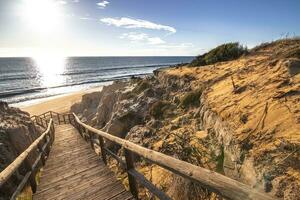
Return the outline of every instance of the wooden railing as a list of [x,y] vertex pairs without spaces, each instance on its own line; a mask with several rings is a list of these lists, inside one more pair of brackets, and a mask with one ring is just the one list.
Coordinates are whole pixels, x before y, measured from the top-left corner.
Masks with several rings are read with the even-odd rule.
[[[33,192],[35,192],[37,187],[35,177],[40,162],[44,165],[50,151],[54,138],[54,124],[72,124],[86,141],[90,142],[92,149],[96,143],[101,149],[101,156],[105,164],[107,164],[107,155],[111,156],[119,162],[121,167],[127,172],[128,176],[130,190],[134,197],[138,200],[138,187],[137,182],[143,186],[160,199],[167,200],[172,199],[166,194],[160,190],[135,169],[134,164],[134,156],[139,156],[174,173],[197,183],[211,191],[221,195],[223,197],[235,200],[274,200],[275,198],[261,191],[254,189],[249,186],[215,172],[202,168],[155,151],[151,150],[110,134],[96,129],[84,123],[74,114],[61,114],[51,111],[38,116],[32,116],[32,120],[37,124],[45,128],[45,132],[37,139],[5,169],[0,174],[0,189],[18,169],[24,162],[27,171],[23,179],[13,194],[11,199],[15,199],[29,181]],[[104,139],[112,142],[124,148],[125,161],[108,148],[106,147]],[[39,153],[32,167],[28,161],[28,156],[32,151],[39,149]],[[40,145],[44,140],[44,146]],[[96,135],[97,139],[94,139]]]
[[[37,188],[36,178],[36,174],[40,167],[44,165],[49,155],[55,136],[54,137],[55,129],[54,124],[67,124],[69,123],[74,125],[75,121],[73,114],[68,113],[64,114],[60,114],[52,111],[48,111],[40,115],[35,115],[31,117],[32,122],[44,128],[46,130],[22,153],[7,167],[0,173],[0,189],[5,184],[14,173],[18,170],[20,166],[24,165],[26,169],[26,173],[14,192],[9,199],[14,200],[20,193],[28,182],[29,182],[33,192],[35,193]],[[34,163],[31,165],[27,157],[32,153],[38,150],[38,155]]]
[[[128,176],[130,190],[136,199],[138,199],[138,189],[137,182],[146,188],[160,199],[172,199],[160,190],[134,168],[134,155],[139,156],[174,173],[197,183],[211,191],[221,195],[223,197],[235,200],[274,200],[275,198],[261,191],[254,189],[249,186],[230,178],[209,170],[202,168],[155,151],[151,150],[110,134],[96,129],[80,121],[80,120],[74,113],[75,123],[73,124],[84,138],[89,140],[93,149],[95,143],[100,146],[102,158],[105,164],[107,163],[107,154],[116,159],[127,172]],[[123,147],[125,151],[125,161],[106,147],[104,140],[105,139]],[[99,142],[95,141],[95,136],[97,137]]]
[[51,119],[53,120],[54,124],[61,124],[74,123],[74,118],[73,114],[69,113],[67,113],[61,114],[53,111],[50,111],[46,112],[37,116],[35,115],[31,116],[31,119],[34,121],[38,124],[42,126],[44,126],[45,123]]
[[[54,134],[55,130],[53,121],[51,118],[46,125],[41,121],[39,121],[46,130],[23,152],[8,166],[0,173],[0,188],[9,180],[12,175],[18,171],[21,166],[25,166],[26,172],[23,178],[10,198],[10,199],[14,200],[23,189],[26,184],[29,183],[31,187],[33,192],[36,192],[37,187],[36,178],[36,174],[40,166],[46,165],[44,164],[49,155],[50,150],[52,146],[54,139]],[[32,165],[28,158],[28,156],[35,152],[38,152],[37,156]]]

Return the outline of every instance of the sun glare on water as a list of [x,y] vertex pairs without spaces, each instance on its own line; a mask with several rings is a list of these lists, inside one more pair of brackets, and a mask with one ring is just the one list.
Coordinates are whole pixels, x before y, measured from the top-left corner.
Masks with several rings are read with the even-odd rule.
[[47,33],[51,32],[56,29],[57,29],[57,27],[61,22],[62,11],[58,1],[50,0],[22,0],[22,1],[19,12],[26,25],[30,26],[30,28],[36,31]]
[[63,74],[65,70],[65,58],[63,57],[43,56],[38,56],[33,58],[36,63],[40,78],[41,84],[44,87],[48,87],[46,88],[52,87],[56,87],[61,85],[66,81],[63,75]]

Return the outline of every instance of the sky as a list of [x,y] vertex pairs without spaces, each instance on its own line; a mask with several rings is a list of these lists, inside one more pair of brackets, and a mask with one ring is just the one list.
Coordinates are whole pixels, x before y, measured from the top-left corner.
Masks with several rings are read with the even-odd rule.
[[190,0],[186,1],[168,0],[43,0],[0,0],[0,57],[38,56],[44,54],[66,56],[192,56],[201,54],[223,43],[230,42],[238,42],[251,48],[260,43],[274,40],[288,36],[300,36],[300,0]]

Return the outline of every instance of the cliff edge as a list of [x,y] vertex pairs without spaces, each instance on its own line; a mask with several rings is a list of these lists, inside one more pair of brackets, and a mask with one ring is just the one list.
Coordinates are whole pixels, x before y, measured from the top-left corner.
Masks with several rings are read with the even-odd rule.
[[[71,110],[78,114],[80,118],[93,126],[146,147],[153,149],[189,162],[218,172],[283,199],[298,199],[300,194],[300,39],[287,39],[264,44],[254,48],[246,55],[234,60],[202,66],[182,66],[154,71],[154,76],[142,78],[133,78],[128,81],[119,81],[109,86],[104,87],[102,91],[84,95],[81,102],[72,106]],[[167,171],[141,160],[138,167],[152,182],[165,191],[174,199],[213,199],[220,198],[198,185],[184,179],[172,175]],[[151,198],[151,195],[145,192],[143,198]],[[121,155],[123,151],[111,146]],[[119,172],[121,178],[123,173]]]

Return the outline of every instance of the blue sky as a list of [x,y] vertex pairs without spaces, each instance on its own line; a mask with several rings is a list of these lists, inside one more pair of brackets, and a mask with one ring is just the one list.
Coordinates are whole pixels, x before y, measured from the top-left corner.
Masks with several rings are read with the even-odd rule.
[[190,0],[186,1],[164,0],[108,0],[104,1],[84,0],[0,0],[0,56],[35,56],[41,54],[51,54],[67,56],[105,56],[184,55],[196,55],[204,52],[220,44],[227,42],[238,41],[243,44],[252,47],[262,42],[275,40],[289,33],[290,36],[300,35],[300,0],[294,0]]

